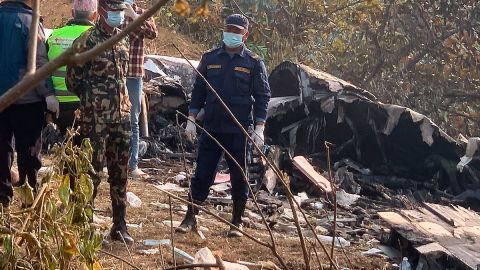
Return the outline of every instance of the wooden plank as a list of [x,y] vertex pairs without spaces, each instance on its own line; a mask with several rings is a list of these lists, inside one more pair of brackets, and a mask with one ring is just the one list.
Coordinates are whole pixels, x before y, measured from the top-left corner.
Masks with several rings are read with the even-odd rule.
[[438,205],[430,203],[424,203],[424,206],[441,219],[446,222],[455,227],[474,226],[480,226],[480,216],[474,212],[466,209],[460,206],[456,206],[452,205],[448,206]]
[[470,245],[471,244],[455,245],[446,245],[441,243],[451,254],[463,264],[469,268],[469,269],[476,270],[480,269],[480,244]]
[[475,225],[480,225],[480,215],[475,212],[465,208],[461,206],[453,205],[450,206],[455,209],[458,212],[462,213],[462,215],[467,217],[469,221],[471,221],[475,223]]
[[390,226],[402,236],[413,244],[413,246],[424,245],[430,243],[434,240],[424,231],[415,226],[407,219],[403,216],[397,213],[393,212],[378,212],[378,215],[385,221],[390,224]]
[[[476,270],[480,269],[480,225],[476,225],[480,220],[480,216],[474,212],[459,206],[446,206],[424,203],[425,208],[419,208],[415,210],[401,210],[397,213],[393,212],[378,212],[379,216],[391,225],[393,229],[409,241],[419,252],[434,260],[435,254],[445,254],[454,259],[460,268],[458,269],[469,269]],[[419,245],[421,239],[425,240],[427,245]]]
[[480,238],[480,226],[471,226],[469,227],[464,227],[456,228],[454,231],[454,237],[461,238],[466,238],[464,237],[473,238]]
[[458,227],[463,225],[465,224],[464,220],[459,220],[459,216],[453,217],[452,218],[452,214],[447,212],[450,209],[446,209],[437,205],[427,203],[423,203],[423,204],[429,211],[433,213],[444,221],[446,222],[450,225],[454,227]]
[[378,215],[388,223],[392,225],[409,225],[410,223],[409,221],[399,214],[394,212],[378,212]]
[[429,222],[417,222],[419,223],[415,224],[417,227],[418,228],[428,232],[429,235],[441,237],[453,237],[452,233],[437,223]]
[[411,226],[415,227],[425,235],[431,237],[435,236],[452,237],[453,232],[453,228],[448,224],[444,222],[436,216],[429,212],[424,208],[420,208],[416,210],[401,210],[401,214],[410,221]]
[[439,252],[444,253],[450,255],[450,252],[442,246],[437,242],[433,242],[422,246],[417,247],[416,250],[420,253],[425,255],[426,254]]
[[315,170],[312,165],[308,162],[306,158],[302,156],[297,156],[293,158],[293,165],[298,169],[315,185],[327,193],[332,193],[333,189],[332,190],[331,184],[328,180],[317,172]]

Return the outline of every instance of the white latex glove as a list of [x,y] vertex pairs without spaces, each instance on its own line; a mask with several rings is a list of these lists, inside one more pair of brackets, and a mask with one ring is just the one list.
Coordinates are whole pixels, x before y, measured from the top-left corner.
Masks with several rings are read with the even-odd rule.
[[190,141],[192,141],[195,139],[196,135],[196,125],[194,124],[195,120],[195,118],[194,116],[190,116],[188,117],[189,121],[187,121],[187,124],[185,129],[185,133]]
[[471,161],[472,161],[472,157],[462,156],[464,157],[461,157],[460,161],[457,165],[457,169],[459,172],[463,172],[464,167]]
[[260,149],[264,144],[264,132],[265,126],[263,125],[256,125],[254,132],[252,136],[254,142]]
[[49,95],[51,96],[47,96],[45,99],[47,107],[47,109],[51,112],[56,114],[56,118],[60,117],[59,116],[59,104],[58,100],[55,95]]
[[127,9],[125,9],[125,16],[128,17],[132,18],[134,20],[140,16],[140,15],[137,14],[133,9],[131,5],[127,4],[126,3]]

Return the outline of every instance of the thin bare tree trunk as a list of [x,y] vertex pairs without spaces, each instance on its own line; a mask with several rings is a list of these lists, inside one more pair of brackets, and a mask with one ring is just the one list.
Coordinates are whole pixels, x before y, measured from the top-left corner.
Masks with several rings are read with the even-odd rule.
[[38,35],[39,22],[39,18],[40,0],[33,0],[32,17],[31,25],[29,30],[28,53],[27,70],[26,74],[30,75],[36,71],[36,63]]

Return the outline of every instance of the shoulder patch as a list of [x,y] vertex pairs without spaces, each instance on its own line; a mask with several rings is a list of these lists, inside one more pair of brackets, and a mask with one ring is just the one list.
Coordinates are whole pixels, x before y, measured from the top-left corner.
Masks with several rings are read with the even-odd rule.
[[248,49],[246,51],[249,56],[256,60],[262,60],[262,58],[260,56]]
[[221,65],[213,64],[209,64],[211,65],[207,65],[207,69],[221,69]]
[[250,69],[242,67],[238,67],[238,66],[233,69],[236,71],[242,72],[248,74],[252,73],[251,72]]
[[212,48],[212,49],[205,51],[204,54],[212,53],[213,52],[219,49],[220,48]]

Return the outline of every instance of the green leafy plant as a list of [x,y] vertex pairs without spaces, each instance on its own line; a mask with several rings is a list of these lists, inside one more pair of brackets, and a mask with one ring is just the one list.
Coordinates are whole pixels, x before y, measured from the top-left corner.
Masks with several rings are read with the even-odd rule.
[[103,236],[90,226],[93,216],[92,202],[93,184],[89,173],[93,171],[91,163],[93,150],[88,139],[84,139],[78,147],[72,142],[76,131],[70,130],[64,143],[53,148],[53,164],[44,177],[38,193],[34,197],[33,190],[27,183],[15,190],[15,194],[25,208],[18,211],[11,209],[3,209],[0,227],[0,239],[3,243],[0,253],[0,269],[102,269],[96,255],[101,248]]

